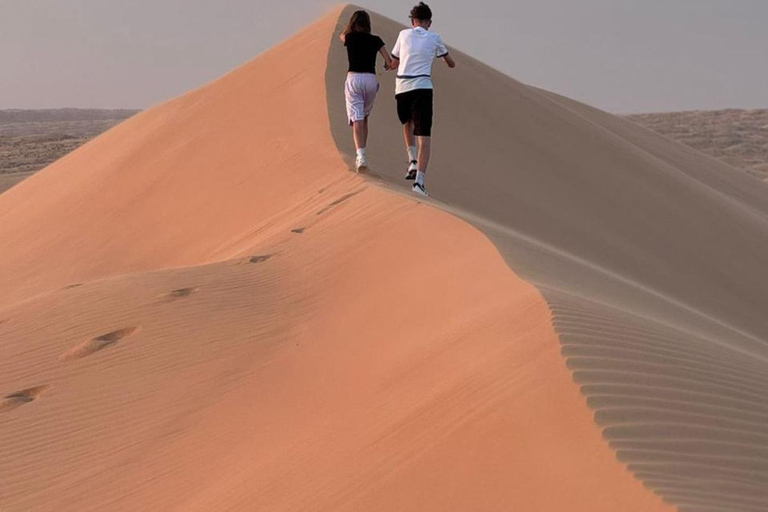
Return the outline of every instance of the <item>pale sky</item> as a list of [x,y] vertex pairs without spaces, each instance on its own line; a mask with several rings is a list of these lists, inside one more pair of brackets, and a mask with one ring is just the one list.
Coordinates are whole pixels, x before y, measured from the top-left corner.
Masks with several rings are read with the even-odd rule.
[[[618,113],[723,108],[768,108],[768,0],[437,0],[429,2],[435,14],[434,28],[447,43],[524,82],[580,100],[606,110]],[[57,107],[146,108],[199,86],[223,74],[289,36],[332,9],[336,2],[328,0],[263,1],[259,0],[0,0],[0,108],[52,108]],[[361,0],[358,4],[404,23],[414,0]]]

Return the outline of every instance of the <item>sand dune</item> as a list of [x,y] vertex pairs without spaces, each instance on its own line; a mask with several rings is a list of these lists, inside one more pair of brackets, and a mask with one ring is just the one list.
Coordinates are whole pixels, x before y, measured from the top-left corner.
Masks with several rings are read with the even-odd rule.
[[[351,7],[329,16],[218,81],[134,117],[0,196],[0,454],[0,511],[165,510],[435,510],[628,511],[673,510],[655,494],[685,510],[759,510],[765,496],[765,333],[759,261],[765,253],[766,198],[747,177],[723,175],[715,162],[623,121],[509,79],[460,53],[456,74],[438,73],[436,155],[430,185],[438,201],[425,203],[401,193],[402,152],[387,79],[373,120],[372,177],[366,178],[348,172],[349,143],[339,86],[344,74],[344,56],[335,34]],[[377,17],[375,27],[391,42],[398,25]]]
[[[619,118],[571,100],[517,82],[454,50],[461,64],[455,73],[437,65],[435,156],[429,185],[437,198],[489,235],[515,271],[539,288],[549,304],[567,363],[595,411],[595,418],[620,459],[655,492],[683,510],[764,510],[768,499],[768,427],[761,411],[767,406],[768,322],[765,315],[768,293],[764,285],[768,243],[768,193],[753,180],[718,161]],[[391,151],[401,140],[392,105],[379,106],[372,127],[376,137],[369,151],[374,171],[396,186],[402,186],[403,150]],[[341,48],[332,47],[328,77],[331,118],[339,149],[350,154],[349,137],[345,135],[338,91],[344,64]],[[378,17],[373,22],[386,41],[393,41],[399,25]],[[393,93],[390,79],[381,81],[384,98]]]
[[[276,223],[281,239],[254,244],[257,254],[215,264],[110,278],[60,290],[4,310],[2,382],[10,390],[31,384],[49,386],[38,398],[2,415],[4,506],[7,510],[305,510],[495,510],[512,506],[551,511],[567,498],[584,510],[653,510],[654,497],[624,472],[602,440],[564,367],[545,303],[536,290],[511,274],[493,246],[473,228],[444,213],[373,188],[369,188],[316,219],[287,216]],[[401,259],[404,246],[415,259],[406,266]],[[296,222],[308,228],[301,234],[290,233]],[[39,312],[46,311],[48,321],[41,325]],[[336,192],[317,206],[331,204]],[[34,439],[34,448],[18,439]]]

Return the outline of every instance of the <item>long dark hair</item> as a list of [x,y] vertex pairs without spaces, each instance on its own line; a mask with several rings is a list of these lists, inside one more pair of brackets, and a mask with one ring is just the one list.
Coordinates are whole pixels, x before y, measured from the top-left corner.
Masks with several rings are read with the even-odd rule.
[[371,33],[371,22],[370,15],[364,10],[359,10],[354,12],[350,19],[350,20],[343,32],[343,35],[359,32],[366,33]]

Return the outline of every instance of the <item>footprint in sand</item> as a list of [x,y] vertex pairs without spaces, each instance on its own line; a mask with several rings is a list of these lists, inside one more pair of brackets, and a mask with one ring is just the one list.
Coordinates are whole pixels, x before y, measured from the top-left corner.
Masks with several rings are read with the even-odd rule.
[[188,297],[200,290],[198,287],[188,287],[174,290],[160,297],[161,301],[166,303],[175,301],[176,300]]
[[316,215],[321,215],[336,206],[343,203],[348,200],[362,192],[362,189],[354,192],[346,194],[335,200],[325,207],[319,211],[318,211]]
[[62,290],[67,290],[72,289],[83,286],[83,284],[81,283],[72,283],[74,284],[70,284],[63,287]]
[[88,356],[96,352],[111,346],[123,339],[139,331],[142,327],[138,326],[133,326],[104,334],[76,345],[60,357],[60,360],[67,361],[78,359]]
[[270,259],[273,255],[269,254],[267,255],[257,255],[250,258],[249,262],[255,264],[264,262]]
[[50,386],[45,385],[35,387],[26,389],[9,394],[3,397],[0,401],[0,413],[11,411],[21,406],[32,402],[37,399],[39,395]]

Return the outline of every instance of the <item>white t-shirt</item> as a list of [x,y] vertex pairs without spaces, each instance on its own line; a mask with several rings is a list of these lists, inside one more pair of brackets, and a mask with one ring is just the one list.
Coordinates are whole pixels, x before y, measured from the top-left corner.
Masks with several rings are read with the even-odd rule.
[[432,66],[435,59],[446,56],[448,51],[440,36],[421,27],[418,27],[401,31],[391,54],[400,61],[397,73],[396,88],[396,95],[418,89],[433,89],[433,84],[431,78]]

